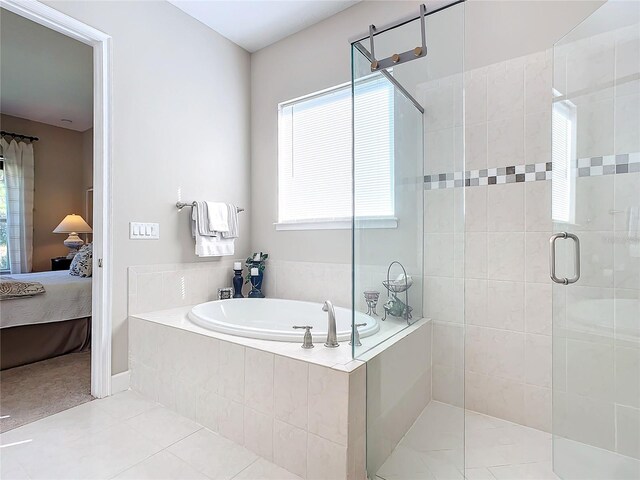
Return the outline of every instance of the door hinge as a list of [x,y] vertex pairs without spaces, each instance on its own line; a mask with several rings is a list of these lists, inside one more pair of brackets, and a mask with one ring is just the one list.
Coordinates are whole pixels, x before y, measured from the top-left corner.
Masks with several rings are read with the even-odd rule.
[[98,267],[101,268],[103,267],[103,260],[104,259],[100,258],[98,260]]

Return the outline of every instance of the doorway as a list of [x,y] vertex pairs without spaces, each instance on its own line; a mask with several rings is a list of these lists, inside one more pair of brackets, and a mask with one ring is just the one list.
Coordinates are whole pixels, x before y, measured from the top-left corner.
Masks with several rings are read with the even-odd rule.
[[[93,169],[91,191],[88,187],[82,198],[83,205],[92,205],[91,211],[84,214],[92,217],[92,235],[93,253],[91,263],[93,272],[91,310],[91,396],[100,398],[110,395],[112,382],[111,373],[111,281],[112,276],[111,237],[111,168],[110,115],[111,69],[110,62],[111,48],[109,36],[64,14],[39,2],[20,2],[5,0],[0,0],[0,7],[5,10],[62,34],[90,47],[93,61],[93,91],[92,98],[93,112],[92,116],[93,134],[89,141],[89,146],[93,154]],[[89,191],[93,192],[89,199]]]

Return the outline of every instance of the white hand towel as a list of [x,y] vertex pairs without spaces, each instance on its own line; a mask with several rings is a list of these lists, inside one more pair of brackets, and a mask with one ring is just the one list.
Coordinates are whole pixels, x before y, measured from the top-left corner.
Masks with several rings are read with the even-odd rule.
[[227,204],[223,203],[206,201],[208,212],[209,229],[218,232],[229,232],[229,217]]
[[238,210],[236,206],[232,204],[227,204],[228,212],[229,228],[228,232],[222,232],[222,236],[229,239],[234,238],[239,238],[238,219]]
[[197,222],[196,222],[199,234],[205,236],[217,236],[216,232],[209,229],[208,213],[208,209],[207,205],[205,201],[196,201],[193,209],[197,214]]
[[222,236],[208,236],[200,234],[200,228],[198,224],[199,217],[197,208],[193,208],[192,215],[192,234],[195,239],[195,254],[201,257],[224,256],[234,255],[235,251],[235,240],[222,238]]

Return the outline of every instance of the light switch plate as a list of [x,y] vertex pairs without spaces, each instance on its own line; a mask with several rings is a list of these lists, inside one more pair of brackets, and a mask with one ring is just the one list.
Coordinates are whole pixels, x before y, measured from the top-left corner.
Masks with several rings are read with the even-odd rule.
[[159,239],[159,223],[130,222],[130,239],[143,239],[152,240]]

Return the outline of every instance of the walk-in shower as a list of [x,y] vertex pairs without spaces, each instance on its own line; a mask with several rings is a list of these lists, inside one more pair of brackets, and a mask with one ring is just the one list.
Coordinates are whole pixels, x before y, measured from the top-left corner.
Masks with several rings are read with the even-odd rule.
[[603,5],[557,43],[549,39],[542,50],[531,51],[529,45],[498,49],[480,60],[465,49],[470,7],[463,2],[417,12],[414,17],[386,26],[374,26],[352,42],[353,152],[353,309],[378,317],[381,332],[352,345],[354,358],[367,361],[367,416],[366,462],[368,478],[390,480],[489,478],[546,478],[611,480],[640,479],[640,3],[611,1]]

